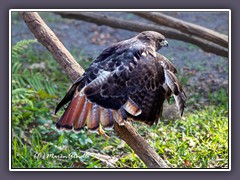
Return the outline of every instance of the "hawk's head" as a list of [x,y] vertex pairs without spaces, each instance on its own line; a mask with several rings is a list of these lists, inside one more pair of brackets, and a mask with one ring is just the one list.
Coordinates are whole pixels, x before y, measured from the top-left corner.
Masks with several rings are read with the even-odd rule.
[[142,32],[136,37],[140,40],[144,43],[145,43],[150,46],[154,47],[156,51],[160,49],[160,48],[165,46],[166,48],[168,45],[168,43],[163,35],[157,32],[153,31],[146,31]]

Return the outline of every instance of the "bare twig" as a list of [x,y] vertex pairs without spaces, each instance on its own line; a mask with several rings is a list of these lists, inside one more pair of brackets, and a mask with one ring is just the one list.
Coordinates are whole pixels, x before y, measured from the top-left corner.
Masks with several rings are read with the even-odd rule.
[[228,48],[228,36],[225,35],[212,30],[198,25],[181,20],[178,19],[164,14],[159,12],[132,12],[135,14],[139,16],[154,22],[160,25],[165,25],[163,26],[169,27],[180,30],[181,32],[196,36],[210,41],[222,46]]
[[[72,81],[73,81],[78,77],[83,74],[84,71],[58,39],[54,33],[51,30],[44,22],[38,14],[34,12],[20,12],[21,17],[22,17],[31,31],[35,36],[38,40],[40,42],[51,52],[53,56],[65,71]],[[169,168],[167,165],[157,153],[151,147],[137,132],[131,125],[130,123],[126,122],[124,126],[119,126],[116,122],[114,125],[115,132],[129,145],[149,168]]]
[[128,30],[138,32],[149,30],[156,31],[161,33],[165,35],[166,37],[183,41],[191,43],[196,45],[203,49],[204,51],[213,53],[221,56],[228,57],[228,50],[218,45],[195,36],[186,34],[174,29],[161,26],[152,24],[140,23],[124,20],[117,18],[109,17],[96,12],[97,13],[87,12],[55,12],[58,14],[62,16],[62,17],[81,20],[98,24],[99,25],[106,25],[115,28],[125,29]]

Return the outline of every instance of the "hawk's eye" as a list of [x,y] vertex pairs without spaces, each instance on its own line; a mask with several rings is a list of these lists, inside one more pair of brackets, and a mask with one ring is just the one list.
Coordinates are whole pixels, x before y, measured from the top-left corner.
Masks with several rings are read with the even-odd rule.
[[167,47],[168,46],[168,42],[164,39],[159,39],[158,41],[159,45],[163,47],[163,46]]

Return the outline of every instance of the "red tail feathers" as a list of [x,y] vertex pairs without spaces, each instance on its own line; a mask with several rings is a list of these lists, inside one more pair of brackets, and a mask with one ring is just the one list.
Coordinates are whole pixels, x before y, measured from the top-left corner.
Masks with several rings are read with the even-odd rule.
[[113,112],[116,112],[109,109],[105,109],[101,107],[96,104],[89,101],[85,98],[85,95],[80,95],[80,92],[73,97],[73,98],[66,110],[62,116],[58,121],[56,125],[57,129],[69,129],[67,130],[73,129],[76,131],[83,129],[86,123],[89,130],[94,131],[98,130],[100,123],[101,123],[104,129],[108,129],[113,128],[114,123]]

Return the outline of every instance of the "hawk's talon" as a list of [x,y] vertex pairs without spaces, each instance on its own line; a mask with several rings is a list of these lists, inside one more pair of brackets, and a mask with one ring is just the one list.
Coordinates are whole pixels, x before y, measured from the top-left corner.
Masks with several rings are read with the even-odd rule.
[[111,138],[106,134],[106,133],[100,126],[98,129],[98,133],[101,137],[102,136],[108,140]]

